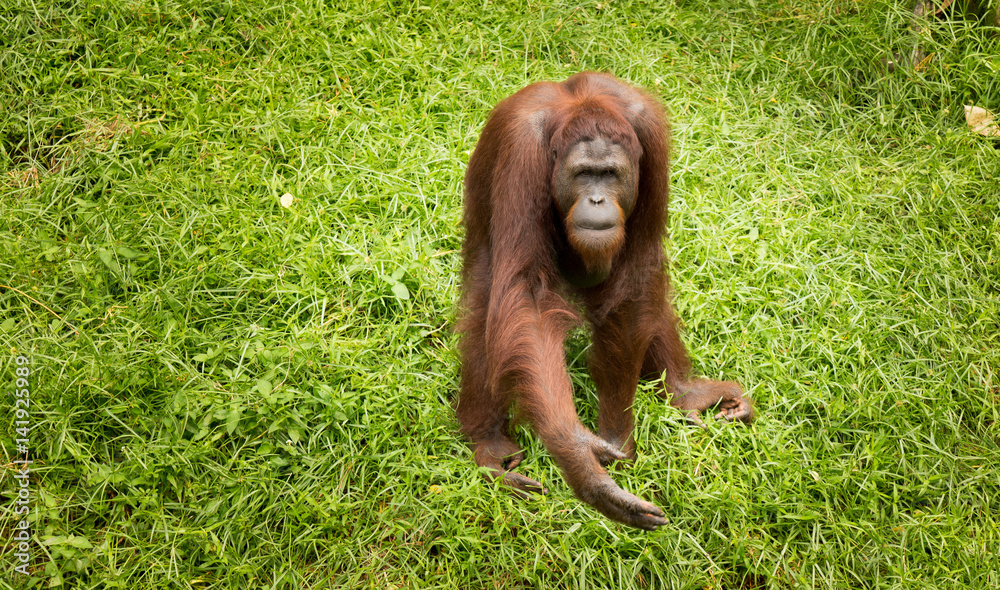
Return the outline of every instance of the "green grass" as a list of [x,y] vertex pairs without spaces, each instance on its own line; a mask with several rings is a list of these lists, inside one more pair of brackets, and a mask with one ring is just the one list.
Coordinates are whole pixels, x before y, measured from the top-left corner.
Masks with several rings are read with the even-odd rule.
[[[987,588],[1000,586],[1000,155],[997,142],[968,133],[961,106],[972,103],[1000,113],[1000,41],[991,29],[947,18],[912,33],[905,6],[871,0],[524,2],[345,2],[0,0],[0,362],[5,402],[0,407],[1,588],[848,588]],[[606,70],[655,92],[673,115],[671,255],[677,306],[698,372],[745,383],[761,416],[752,427],[692,428],[645,387],[637,399],[639,460],[614,472],[623,487],[661,506],[672,523],[648,535],[608,521],[573,497],[543,447],[524,429],[525,474],[549,485],[550,496],[522,503],[478,474],[451,410],[459,372],[452,325],[458,290],[462,175],[490,106],[532,80],[560,79],[583,69]],[[14,381],[17,355],[31,356],[32,575],[14,574]],[[597,400],[585,370],[586,334],[573,334],[567,351],[581,415],[593,425]],[[881,59],[912,47],[917,38],[933,58],[919,70],[886,71]]]

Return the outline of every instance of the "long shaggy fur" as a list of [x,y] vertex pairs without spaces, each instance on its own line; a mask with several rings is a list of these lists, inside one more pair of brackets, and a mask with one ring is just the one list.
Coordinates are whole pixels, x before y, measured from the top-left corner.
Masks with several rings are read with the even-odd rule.
[[[508,435],[508,414],[514,401],[542,439],[578,495],[612,517],[646,529],[658,525],[657,509],[620,490],[598,464],[632,452],[632,407],[637,381],[643,373],[666,374],[666,387],[676,395],[695,391],[689,402],[705,403],[702,394],[713,386],[689,386],[690,365],[667,296],[666,260],[663,250],[668,194],[668,128],[661,107],[647,95],[606,75],[583,72],[561,83],[542,82],[527,87],[499,103],[488,118],[466,172],[461,313],[460,317],[462,372],[457,414],[463,430],[475,446],[477,464],[489,467],[512,486],[534,490],[535,482],[506,471],[520,460],[519,450]],[[639,177],[634,206],[618,239],[594,248],[564,223],[554,201],[555,175],[573,145],[599,136],[623,147]],[[579,423],[565,366],[563,346],[567,330],[582,317],[570,301],[580,303],[595,336],[590,364],[601,402],[600,440]],[[606,280],[586,289],[571,286],[560,274],[557,261],[565,254],[577,254],[589,270],[607,270]]]

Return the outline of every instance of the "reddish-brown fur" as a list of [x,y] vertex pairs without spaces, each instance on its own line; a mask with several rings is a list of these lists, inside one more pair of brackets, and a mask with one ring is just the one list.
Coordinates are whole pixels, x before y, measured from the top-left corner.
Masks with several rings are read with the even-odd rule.
[[[601,465],[634,454],[632,405],[639,377],[663,375],[673,405],[686,411],[698,423],[698,412],[719,404],[719,418],[750,421],[749,406],[736,383],[690,379],[691,366],[670,305],[663,247],[668,199],[668,127],[657,101],[609,76],[584,72],[561,83],[535,83],[499,103],[492,112],[469,163],[465,185],[465,231],[460,351],[463,365],[457,414],[463,431],[473,442],[476,461],[517,490],[542,491],[541,485],[510,470],[521,461],[521,450],[510,437],[508,419],[513,406],[533,426],[579,497],[614,519],[651,530],[664,522],[660,510],[619,489]],[[562,155],[577,142],[599,136],[623,147],[639,173],[635,203],[619,239],[593,250],[566,225],[553,200],[553,179]],[[579,422],[564,361],[564,335],[579,319],[574,303],[581,304],[594,335],[589,367],[600,398],[599,439]],[[560,273],[560,260],[579,260],[588,271],[600,266],[610,269],[604,282],[585,288],[573,287]]]

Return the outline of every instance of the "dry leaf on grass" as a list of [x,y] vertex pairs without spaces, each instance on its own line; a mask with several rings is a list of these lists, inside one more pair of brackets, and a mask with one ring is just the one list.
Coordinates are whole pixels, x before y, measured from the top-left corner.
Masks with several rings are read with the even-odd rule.
[[991,136],[1000,137],[1000,126],[995,121],[995,115],[980,107],[965,105],[964,107],[967,124],[973,132],[985,136]]

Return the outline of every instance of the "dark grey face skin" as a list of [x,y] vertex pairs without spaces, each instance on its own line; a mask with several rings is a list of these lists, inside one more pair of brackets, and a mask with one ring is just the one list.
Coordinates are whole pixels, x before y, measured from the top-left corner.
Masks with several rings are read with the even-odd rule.
[[562,254],[559,263],[563,275],[571,283],[579,287],[591,287],[603,282],[611,272],[611,259],[623,243],[625,222],[634,207],[637,189],[637,173],[626,152],[621,146],[599,137],[577,143],[570,148],[555,176],[555,195],[557,208],[564,219],[572,250]]
[[586,241],[602,242],[614,235],[615,230],[624,224],[634,205],[636,188],[636,176],[627,154],[623,148],[602,138],[578,142],[571,147],[556,175],[556,198],[559,211],[566,217],[567,229],[575,231]]

